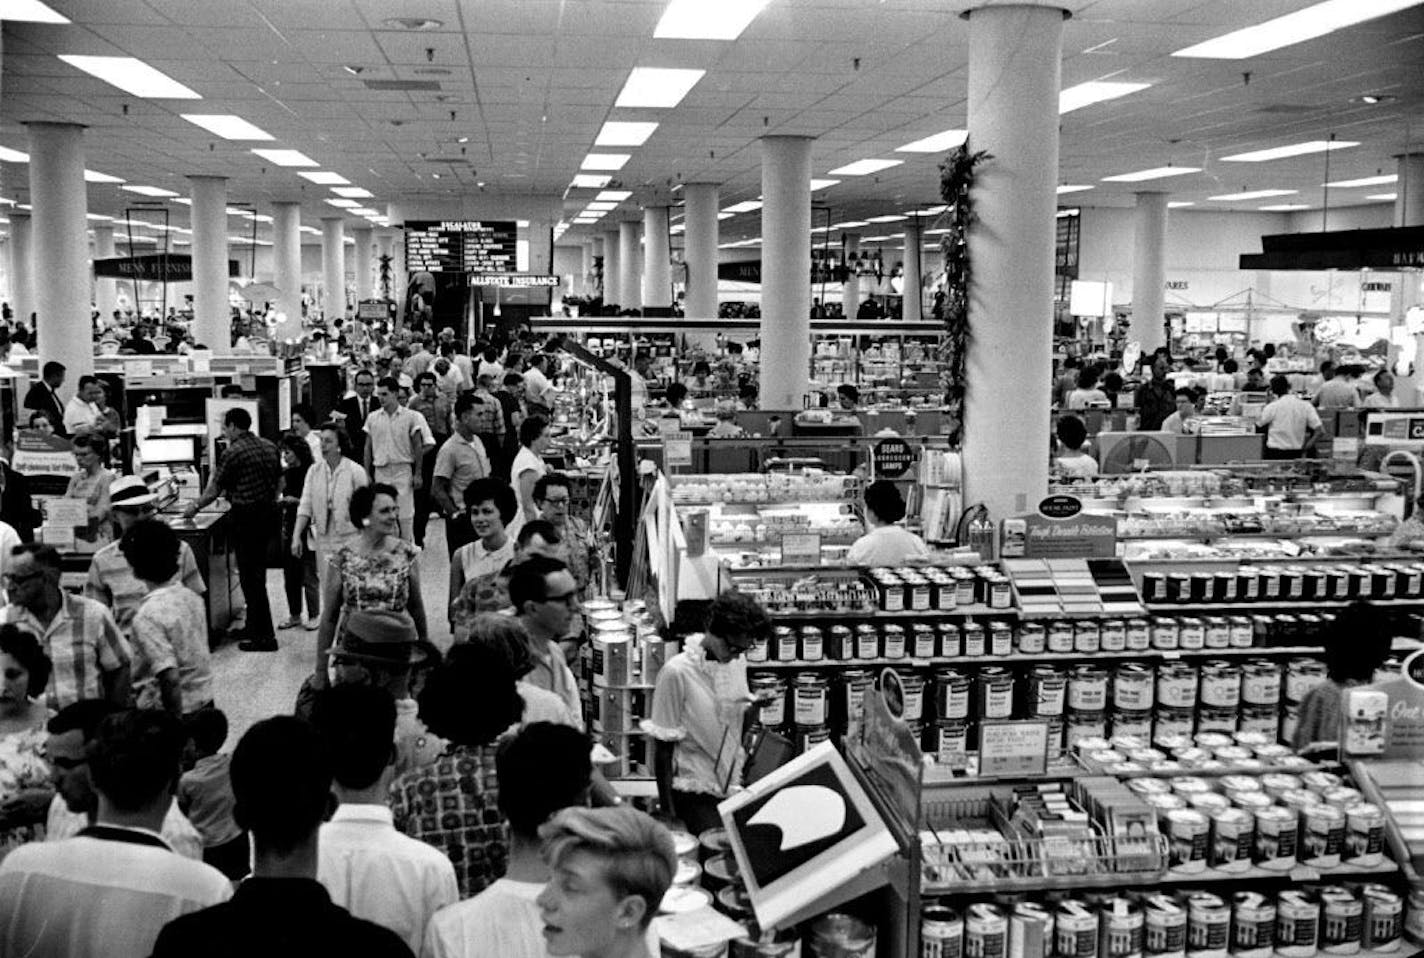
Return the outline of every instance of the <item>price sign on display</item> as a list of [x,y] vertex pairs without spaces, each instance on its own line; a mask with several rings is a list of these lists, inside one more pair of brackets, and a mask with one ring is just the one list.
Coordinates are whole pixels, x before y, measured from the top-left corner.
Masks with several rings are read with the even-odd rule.
[[1408,435],[1410,440],[1424,441],[1424,418],[1415,417],[1408,420]]
[[894,479],[903,477],[910,469],[915,459],[914,449],[904,440],[897,438],[886,438],[877,442],[872,451],[875,474],[880,477]]
[[664,442],[664,467],[683,466],[691,467],[692,463],[692,444],[690,432],[674,432],[666,435]]
[[982,722],[980,732],[980,776],[1012,776],[1044,774],[1047,766],[1048,722],[1039,720]]
[[783,533],[781,540],[781,564],[786,566],[807,565],[819,565],[821,561],[821,535],[817,533]]

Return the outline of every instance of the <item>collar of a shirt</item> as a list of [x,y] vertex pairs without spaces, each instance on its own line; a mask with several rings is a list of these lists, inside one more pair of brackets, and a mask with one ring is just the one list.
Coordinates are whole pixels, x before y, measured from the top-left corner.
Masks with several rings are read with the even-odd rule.
[[349,803],[342,803],[337,808],[329,821],[334,822],[355,822],[385,825],[393,827],[393,814],[389,807],[384,805]]
[[249,877],[239,882],[232,901],[261,902],[260,908],[264,911],[299,912],[314,917],[317,909],[330,906],[330,897],[324,886],[317,880],[309,878],[283,878]]

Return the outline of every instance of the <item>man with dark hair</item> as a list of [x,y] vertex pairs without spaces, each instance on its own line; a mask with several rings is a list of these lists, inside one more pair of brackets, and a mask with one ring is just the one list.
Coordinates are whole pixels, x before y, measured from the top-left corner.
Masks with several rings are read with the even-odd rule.
[[1155,352],[1151,364],[1151,378],[1139,386],[1134,397],[1134,404],[1139,416],[1138,429],[1142,431],[1159,431],[1162,423],[1175,409],[1175,399],[1173,385],[1167,374],[1171,368],[1170,354],[1163,350]]
[[396,717],[395,702],[389,692],[374,686],[337,685],[321,693],[315,704],[314,723],[325,738],[333,761],[334,791],[340,805],[320,831],[318,877],[335,902],[355,915],[396,931],[415,953],[420,953],[426,927],[433,913],[459,899],[453,864],[439,851],[396,830],[387,800],[396,769],[396,751],[393,745]]
[[331,806],[332,763],[320,735],[307,723],[289,716],[280,716],[256,723],[241,739],[231,761],[231,774],[237,823],[252,834],[253,870],[230,901],[175,920],[162,930],[152,952],[154,958],[187,958],[196,954],[210,958],[308,958],[313,955],[359,955],[374,958],[413,958],[411,951],[393,931],[355,917],[333,902],[317,878],[320,826]]
[[101,395],[102,388],[98,379],[92,375],[82,375],[78,382],[75,396],[68,401],[65,408],[63,423],[64,431],[69,434],[73,434],[94,429],[102,419],[102,412],[97,404]]
[[276,500],[281,471],[280,455],[274,443],[251,433],[251,415],[241,407],[228,410],[224,417],[223,434],[228,446],[202,495],[183,510],[183,517],[189,520],[223,494],[231,506],[226,520],[237,558],[241,588],[246,606],[245,637],[239,644],[240,650],[270,652],[278,649],[266,585],[266,556],[268,542],[277,520]]
[[432,496],[439,511],[446,519],[447,553],[452,556],[457,549],[473,540],[474,536],[463,505],[465,491],[474,481],[491,475],[491,466],[485,445],[476,432],[482,402],[474,393],[464,393],[456,400],[454,408],[454,433],[440,447],[435,457],[432,473]]
[[514,564],[508,587],[515,614],[528,633],[534,668],[526,680],[531,684],[559,695],[569,706],[575,716],[583,713],[576,683],[559,643],[567,633],[573,617],[580,607],[577,585],[566,564],[559,560],[536,555]]
[[11,623],[39,638],[54,666],[47,692],[48,706],[56,711],[83,699],[106,698],[118,705],[127,705],[130,693],[132,649],[106,608],[96,601],[64,591],[60,585],[61,557],[53,545],[23,544],[12,549],[4,577],[10,604],[0,609],[0,622]]
[[89,778],[97,798],[96,822],[70,839],[21,846],[0,862],[0,954],[145,958],[151,951],[161,928],[176,917],[226,900],[232,892],[228,879],[210,866],[178,856],[160,835],[179,772],[183,735],[178,720],[164,712],[136,710],[113,713],[99,722],[93,746],[88,750]]
[[1276,375],[1270,382],[1271,391],[1275,398],[1262,410],[1257,426],[1258,431],[1266,433],[1265,459],[1299,459],[1314,444],[1315,438],[1322,426],[1322,421],[1314,406],[1305,400],[1292,394],[1289,380],[1284,375]]
[[122,553],[147,591],[133,618],[132,634],[139,667],[135,676],[136,704],[141,708],[164,708],[176,715],[189,715],[213,706],[213,693],[206,611],[202,599],[176,579],[179,567],[179,539],[165,522],[147,518],[128,528],[120,542]]
[[[536,481],[533,490],[533,498],[541,518],[550,522],[558,533],[560,547],[554,555],[567,563],[578,587],[581,597],[587,597],[596,572],[599,567],[599,558],[594,536],[587,523],[572,514],[572,486],[567,476],[558,472],[549,472]],[[567,634],[560,640],[576,648],[583,629],[582,615],[574,615]],[[572,651],[569,645],[565,645],[566,657]]]
[[342,420],[350,446],[355,455],[360,455],[365,447],[365,421],[376,406],[373,397],[375,386],[375,376],[370,370],[362,369],[357,371],[354,377],[354,395],[342,399],[336,406],[334,416]]
[[67,436],[68,432],[63,425],[64,415],[64,408],[59,399],[58,390],[64,383],[66,367],[59,362],[49,361],[43,365],[40,380],[32,385],[26,394],[23,405],[25,409],[45,412],[57,435]]
[[537,722],[526,727],[500,748],[496,758],[499,792],[497,805],[509,823],[510,840],[508,866],[504,875],[472,899],[444,908],[433,918],[427,931],[425,955],[431,958],[474,958],[497,955],[501,958],[542,958],[546,955],[542,923],[535,900],[551,874],[543,856],[538,830],[559,809],[587,804],[590,788],[591,768],[588,737],[571,727]]
[[445,398],[437,388],[437,377],[434,371],[428,370],[416,377],[414,382],[415,394],[406,404],[407,408],[421,416],[425,421],[426,427],[433,442],[425,446],[420,465],[421,479],[419,488],[415,494],[414,532],[416,545],[423,547],[426,528],[433,505],[431,493],[433,474],[436,461],[436,450],[444,445],[451,435],[452,425],[452,400]]
[[369,415],[364,426],[366,441],[364,452],[364,465],[373,482],[390,484],[398,491],[398,499],[401,537],[413,542],[415,507],[414,493],[423,488],[421,465],[428,445],[425,434],[429,427],[418,413],[400,404],[398,383],[394,378],[385,377],[377,383],[377,397],[381,406]]

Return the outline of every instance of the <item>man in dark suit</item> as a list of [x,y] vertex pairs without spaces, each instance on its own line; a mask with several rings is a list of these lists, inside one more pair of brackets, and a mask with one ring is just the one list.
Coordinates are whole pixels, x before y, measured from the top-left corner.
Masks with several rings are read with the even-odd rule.
[[64,409],[57,392],[65,380],[66,367],[60,363],[51,361],[44,364],[41,381],[32,385],[25,397],[23,405],[28,410],[45,412],[54,428],[56,434],[62,436],[69,435],[63,424]]
[[363,369],[357,372],[354,380],[355,396],[344,398],[334,410],[344,416],[344,426],[354,458],[358,461],[365,447],[366,437],[364,425],[369,414],[380,406],[374,398],[375,378],[371,371]]

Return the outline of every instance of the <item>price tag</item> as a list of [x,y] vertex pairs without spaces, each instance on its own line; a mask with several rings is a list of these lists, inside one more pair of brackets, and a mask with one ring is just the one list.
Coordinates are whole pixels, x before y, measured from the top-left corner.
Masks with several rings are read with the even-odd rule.
[[72,528],[80,526],[87,526],[89,521],[86,502],[81,499],[61,498],[48,499],[45,504],[46,525]]
[[980,732],[980,775],[985,776],[1011,776],[1045,774],[1047,765],[1048,722],[1039,720],[1024,721],[982,722]]
[[685,438],[669,438],[664,440],[664,467],[685,466],[689,468],[692,464],[692,445],[690,433],[678,433],[673,435]]
[[128,380],[145,379],[153,376],[153,360],[129,360],[124,363],[125,376]]
[[821,535],[817,533],[783,533],[781,540],[781,565],[819,565],[821,561]]
[[62,550],[67,549],[73,549],[75,542],[75,529],[71,526],[57,526],[46,523],[40,527],[40,538],[43,543]]

